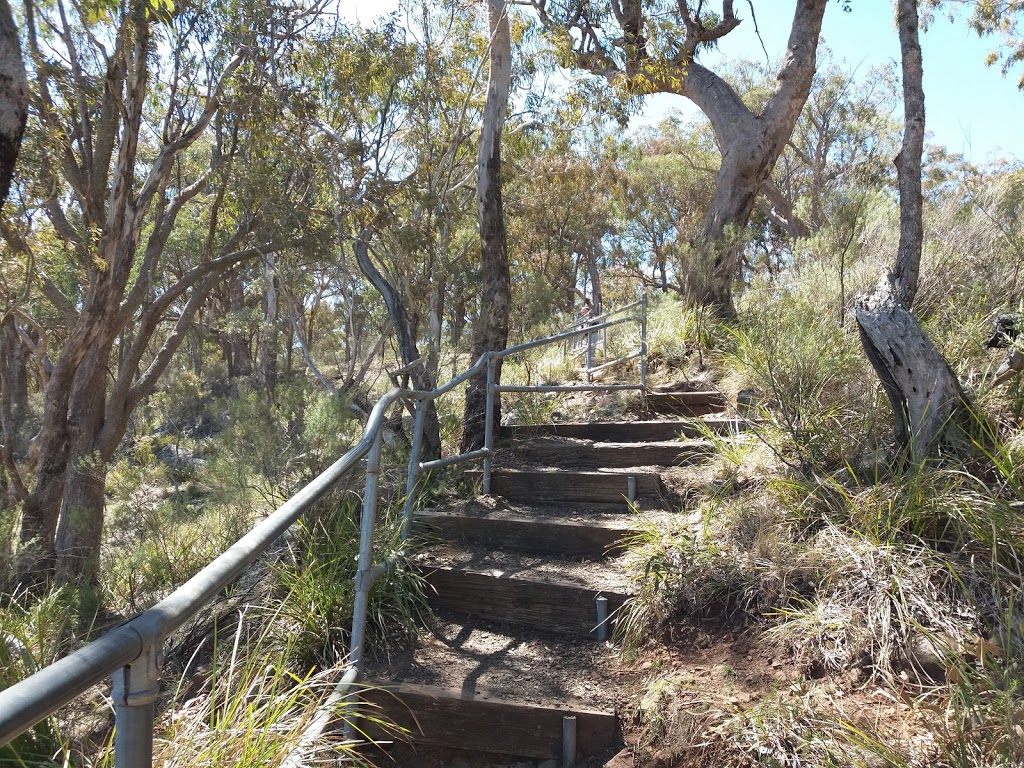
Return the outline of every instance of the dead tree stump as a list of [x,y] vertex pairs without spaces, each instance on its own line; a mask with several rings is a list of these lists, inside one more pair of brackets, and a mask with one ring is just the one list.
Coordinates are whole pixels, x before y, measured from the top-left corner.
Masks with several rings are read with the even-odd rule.
[[910,448],[912,458],[934,457],[938,449],[938,439],[955,414],[970,405],[958,379],[948,363],[924,332],[919,322],[899,300],[888,277],[883,277],[873,292],[858,298],[855,310],[862,345],[893,407],[896,418],[896,439],[901,448]]

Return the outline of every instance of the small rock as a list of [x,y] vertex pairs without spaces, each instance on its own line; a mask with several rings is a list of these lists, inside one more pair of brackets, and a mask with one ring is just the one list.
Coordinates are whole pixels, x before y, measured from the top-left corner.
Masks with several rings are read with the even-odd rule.
[[634,761],[632,756],[628,749],[624,749],[614,757],[609,762],[605,764],[605,768],[633,768],[634,765]]
[[559,761],[553,759],[549,759],[538,763],[537,768],[559,768]]

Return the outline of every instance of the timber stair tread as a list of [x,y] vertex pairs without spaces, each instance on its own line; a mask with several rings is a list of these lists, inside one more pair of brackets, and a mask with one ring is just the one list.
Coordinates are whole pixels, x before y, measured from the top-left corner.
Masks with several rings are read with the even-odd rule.
[[593,558],[599,558],[622,547],[623,539],[638,529],[625,514],[600,513],[604,519],[594,519],[593,514],[584,516],[533,511],[521,508],[518,512],[480,513],[472,514],[434,510],[423,510],[414,514],[413,531],[422,537],[438,537],[450,541],[465,541],[524,552],[545,553]]
[[501,551],[483,553],[475,550],[445,545],[417,555],[414,561],[430,589],[427,599],[433,609],[490,621],[535,628],[545,631],[581,637],[596,637],[598,596],[607,598],[609,614],[614,614],[629,598],[633,589],[623,570],[608,560],[603,562]]
[[691,391],[655,391],[646,393],[646,406],[651,412],[666,414],[675,414],[694,417],[725,412],[728,405],[728,400],[724,394],[716,390],[705,390]]
[[385,714],[406,726],[419,743],[442,743],[446,746],[546,759],[560,757],[561,716],[574,715],[587,743],[581,758],[610,748],[618,737],[614,687],[607,683],[615,678],[616,650],[590,641],[575,641],[538,631],[479,621],[467,625],[444,615],[437,617],[414,650],[370,667],[370,685],[381,689],[367,694]]
[[[631,476],[636,479],[636,497],[659,497],[663,491],[660,475],[655,471],[614,469],[600,471],[578,470],[564,470],[557,468],[502,469],[491,472],[491,494],[515,500],[532,500],[544,502],[566,501],[581,502],[621,502],[625,505]],[[482,478],[482,472],[478,470],[465,471],[465,476],[472,484],[479,484]]]
[[746,419],[723,415],[684,419],[578,422],[566,422],[531,425],[502,425],[499,429],[499,437],[505,441],[518,441],[528,438],[550,436],[609,442],[671,441],[683,437],[692,438],[702,436],[701,427],[705,427],[715,434],[729,434],[745,431],[748,423]]
[[566,438],[552,436],[534,438],[514,446],[515,456],[525,464],[538,464],[555,465],[563,469],[610,469],[654,466],[671,467],[702,461],[712,452],[710,441],[700,439],[635,442],[619,442]]
[[451,614],[441,613],[435,617],[415,648],[372,664],[368,670],[370,679],[454,689],[473,695],[495,696],[533,704],[565,703],[569,708],[612,710],[615,694],[602,681],[613,675],[618,653],[614,648],[585,639],[579,640],[528,628],[478,620],[469,625]]
[[413,556],[412,561],[421,572],[428,573],[435,570],[454,570],[483,574],[506,580],[537,581],[593,590],[627,594],[633,590],[618,558],[610,558],[599,563],[583,558],[528,553],[514,550],[498,550],[464,546],[445,541]]
[[[584,758],[607,752],[615,747],[620,739],[620,728],[614,711],[596,709],[570,703],[543,704],[512,700],[498,693],[485,692],[477,693],[455,688],[408,683],[398,683],[365,690],[363,698],[375,704],[397,724],[407,730],[414,743],[443,745],[444,747],[538,759],[558,759],[561,755],[562,722],[566,715],[576,716],[577,757]],[[421,765],[414,756],[411,761],[396,763],[401,768]]]
[[[622,505],[617,503],[587,502],[560,502],[549,504],[533,502],[519,502],[502,497],[482,495],[435,507],[426,508],[413,512],[414,516],[421,514],[432,516],[445,514],[472,517],[501,518],[535,518],[543,521],[604,522],[629,521],[633,513],[624,509]],[[641,507],[643,516],[669,514],[660,506]]]

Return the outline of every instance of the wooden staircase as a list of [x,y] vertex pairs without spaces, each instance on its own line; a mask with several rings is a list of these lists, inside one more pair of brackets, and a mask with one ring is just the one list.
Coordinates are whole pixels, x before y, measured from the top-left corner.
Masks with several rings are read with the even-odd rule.
[[[438,620],[404,656],[372,665],[367,673],[376,689],[366,697],[411,733],[411,748],[398,746],[382,762],[402,768],[433,766],[426,756],[434,746],[536,760],[546,768],[561,764],[563,717],[575,717],[577,766],[602,766],[623,746],[615,708],[617,651],[597,638],[597,598],[606,598],[610,625],[632,591],[621,558],[622,540],[634,530],[627,495],[633,492],[635,504],[647,509],[663,508],[665,495],[658,468],[702,461],[709,453],[691,419],[501,427],[502,461],[495,461],[491,496],[464,501],[447,509],[424,510],[415,515],[415,533],[433,542],[416,557],[432,592],[431,603]],[[726,403],[719,393],[684,391],[648,396],[654,413],[701,415],[714,431],[737,429],[737,421],[720,416]],[[480,471],[465,473],[470,483],[479,483]],[[465,765],[484,764],[467,756]]]

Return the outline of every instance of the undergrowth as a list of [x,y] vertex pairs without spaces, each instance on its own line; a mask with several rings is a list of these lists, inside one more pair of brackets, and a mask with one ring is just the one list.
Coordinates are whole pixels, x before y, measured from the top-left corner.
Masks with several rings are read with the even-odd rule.
[[[695,505],[669,525],[639,522],[631,542],[635,594],[618,625],[619,639],[632,654],[654,638],[678,637],[678,625],[753,627],[760,647],[796,666],[815,691],[817,679],[878,687],[914,715],[916,725],[901,734],[844,714],[836,701],[824,705],[799,688],[782,690],[729,712],[728,702],[700,703],[700,696],[671,680],[663,685],[672,694],[648,699],[685,701],[689,718],[704,712],[692,738],[692,752],[717,765],[825,766],[1016,766],[1024,763],[1024,693],[1019,682],[1024,662],[1024,615],[1018,598],[1024,585],[1024,452],[1013,388],[985,388],[993,364],[979,344],[995,304],[967,275],[960,295],[944,303],[927,294],[920,311],[927,331],[950,358],[974,402],[973,420],[948,440],[938,461],[914,463],[903,458],[891,442],[892,415],[858,340],[852,305],[822,300],[823,296],[851,297],[870,270],[858,267],[841,295],[822,269],[807,269],[788,285],[777,281],[754,286],[736,324],[722,326],[714,363],[726,371],[719,387],[746,404],[750,428],[744,435],[703,433],[717,467],[714,482],[700,489]],[[665,729],[668,715],[648,700],[638,708],[652,733]],[[683,345],[675,353],[678,362],[693,354]]]

